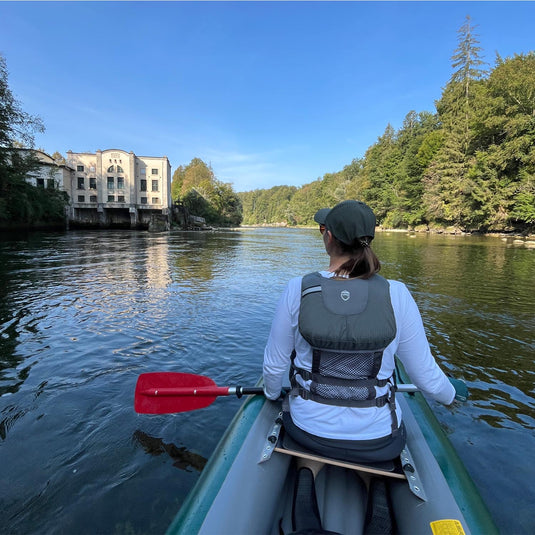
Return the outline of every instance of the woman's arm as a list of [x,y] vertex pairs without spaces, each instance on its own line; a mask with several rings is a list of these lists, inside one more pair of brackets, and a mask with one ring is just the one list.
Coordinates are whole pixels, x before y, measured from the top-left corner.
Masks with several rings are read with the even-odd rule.
[[296,284],[300,290],[301,278],[297,278],[289,282],[278,303],[265,349],[264,354],[263,374],[264,380],[264,390],[267,398],[274,400],[279,397],[282,387],[283,378],[289,367],[291,355],[294,349],[295,341],[295,329],[297,325],[295,310],[295,297]]
[[455,396],[455,389],[445,374],[440,368],[432,354],[425,332],[421,316],[416,303],[409,291],[404,284],[398,282],[395,289],[398,294],[393,300],[393,305],[396,301],[399,312],[396,316],[399,333],[399,342],[396,354],[402,363],[413,383],[432,398],[446,405],[452,404]]

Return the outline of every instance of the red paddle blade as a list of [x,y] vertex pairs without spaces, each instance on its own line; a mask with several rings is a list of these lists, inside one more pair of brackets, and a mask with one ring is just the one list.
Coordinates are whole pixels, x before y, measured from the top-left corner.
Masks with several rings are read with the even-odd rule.
[[217,387],[214,381],[208,377],[192,374],[172,372],[154,372],[140,375],[136,384],[134,408],[137,413],[152,414],[163,414],[185,412],[207,407],[220,395],[228,395],[228,387]]

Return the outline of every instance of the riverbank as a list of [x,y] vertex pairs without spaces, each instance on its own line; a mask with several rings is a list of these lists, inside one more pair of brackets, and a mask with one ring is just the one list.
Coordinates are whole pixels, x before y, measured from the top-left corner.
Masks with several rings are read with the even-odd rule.
[[[528,241],[535,240],[535,233],[531,232],[524,232],[504,230],[488,232],[476,231],[465,231],[456,227],[441,227],[431,228],[422,226],[413,228],[402,229],[398,228],[389,228],[378,226],[375,232],[389,232],[409,234],[414,233],[420,233],[468,236],[474,235],[477,236],[487,236],[505,238],[512,238],[522,239]],[[314,229],[318,226],[302,225],[291,226],[284,223],[276,223],[272,224],[242,225],[239,227],[234,227],[234,229],[255,228],[285,228],[292,229],[309,228]]]
[[[530,249],[535,249],[535,233],[508,231],[481,232],[477,231],[464,231],[456,227],[434,228],[419,227],[410,229],[388,228],[377,226],[376,232],[409,234],[424,234],[462,236],[486,236],[500,238],[509,245],[524,246]],[[52,223],[48,222],[20,223],[1,222],[0,227],[0,233],[41,231],[96,230],[118,230],[118,227],[85,227],[73,226],[69,228],[64,222]],[[237,230],[261,228],[304,229],[316,229],[316,226],[304,225],[291,226],[282,223],[274,224],[242,225],[238,227],[219,227],[215,226],[194,228],[189,230],[208,232],[215,232],[229,230]],[[180,231],[185,230],[173,223],[169,228],[161,228],[147,229],[155,232]],[[126,227],[122,230],[148,230],[146,229],[130,229]]]

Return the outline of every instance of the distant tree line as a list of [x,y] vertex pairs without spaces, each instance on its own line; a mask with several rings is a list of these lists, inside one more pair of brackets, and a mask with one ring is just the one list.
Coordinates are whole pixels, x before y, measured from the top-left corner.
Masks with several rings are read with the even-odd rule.
[[468,16],[458,33],[458,46],[452,57],[453,73],[436,104],[436,113],[410,111],[398,131],[388,124],[383,134],[366,152],[363,158],[354,160],[341,170],[298,188],[285,186],[238,193],[243,204],[243,224],[271,224],[306,225],[313,224],[313,215],[317,209],[331,206],[346,198],[363,200],[373,208],[381,225],[390,228],[414,228],[453,227],[465,230],[531,230],[535,225],[535,53],[519,54],[504,59],[497,54],[494,69],[487,70],[481,55],[481,48]]
[[23,147],[34,147],[34,133],[44,131],[44,126],[39,117],[32,116],[23,111],[19,103],[15,98],[8,85],[8,73],[5,58],[0,54],[0,226],[5,227],[10,225],[55,224],[63,222],[65,217],[65,207],[68,201],[66,193],[52,188],[38,188],[28,183],[26,178],[39,169],[39,161],[31,151],[23,151],[13,150]]

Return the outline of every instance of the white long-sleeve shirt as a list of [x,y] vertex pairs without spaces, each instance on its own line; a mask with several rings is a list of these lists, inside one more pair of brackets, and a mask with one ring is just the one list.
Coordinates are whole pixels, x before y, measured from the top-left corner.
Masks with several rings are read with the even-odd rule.
[[[439,367],[431,353],[417,305],[406,286],[399,281],[389,280],[390,296],[396,323],[396,336],[384,351],[378,379],[388,379],[392,375],[395,365],[395,354],[400,359],[412,381],[419,389],[441,403],[450,404],[455,396],[455,389]],[[312,365],[312,348],[299,332],[298,321],[301,297],[301,287],[302,277],[296,277],[289,282],[279,301],[265,350],[263,371],[266,396],[270,399],[277,399],[284,384],[288,384],[288,372],[292,350],[296,351],[295,366],[310,370]],[[290,409],[293,421],[300,428],[312,434],[326,438],[349,440],[368,440],[383,437],[391,433],[392,418],[389,406],[363,408],[334,406],[303,399],[299,396],[291,396]],[[376,387],[377,397],[387,392],[388,387]],[[321,271],[322,277],[334,276],[331,272]],[[401,409],[397,406],[397,419],[401,422]]]

